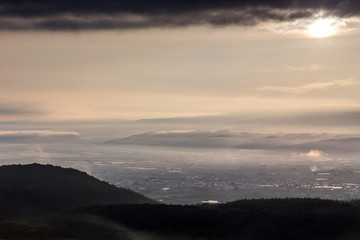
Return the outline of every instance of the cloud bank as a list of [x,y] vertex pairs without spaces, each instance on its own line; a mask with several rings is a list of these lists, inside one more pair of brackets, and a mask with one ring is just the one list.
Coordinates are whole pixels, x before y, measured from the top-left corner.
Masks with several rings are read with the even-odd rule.
[[[335,134],[285,133],[275,133],[271,134],[267,133],[239,133],[227,131],[171,131],[167,132],[148,132],[141,134],[133,135],[126,138],[115,139],[105,142],[106,144],[121,145],[135,145],[189,148],[221,148],[255,150],[274,150],[297,151],[303,152],[308,150],[310,155],[315,155],[323,151],[330,152],[334,151],[343,152],[359,152],[358,148],[360,141],[360,135],[352,134],[337,135]],[[318,152],[314,152],[313,149],[317,149]]]
[[257,89],[261,91],[277,92],[289,94],[302,94],[313,91],[318,90],[326,90],[332,88],[351,86],[353,84],[354,80],[353,78],[347,78],[349,79],[338,80],[327,82],[317,82],[304,85],[300,86],[291,87],[279,86],[267,86]]
[[69,142],[73,143],[79,140],[78,136],[80,135],[76,132],[60,131],[44,130],[33,130],[29,131],[0,131],[0,143],[54,143],[65,142],[69,143]]
[[345,17],[359,16],[360,12],[360,2],[355,0],[315,0],[311,1],[293,0],[286,1],[282,0],[228,0],[224,1],[214,0],[171,1],[157,0],[150,1],[138,0],[125,0],[121,1],[113,0],[96,1],[92,0],[87,1],[83,0],[50,0],[46,1],[34,0],[3,0],[0,4],[0,29],[5,30],[67,30],[71,31],[82,30],[125,29],[137,29],[155,27],[177,27],[195,25],[209,25],[216,26],[235,25],[248,26],[267,21],[283,22],[312,17],[319,11],[323,11],[332,16]]
[[8,117],[9,116],[28,116],[39,115],[43,115],[47,114],[46,112],[33,107],[29,104],[24,103],[20,104],[16,103],[0,102],[0,116]]

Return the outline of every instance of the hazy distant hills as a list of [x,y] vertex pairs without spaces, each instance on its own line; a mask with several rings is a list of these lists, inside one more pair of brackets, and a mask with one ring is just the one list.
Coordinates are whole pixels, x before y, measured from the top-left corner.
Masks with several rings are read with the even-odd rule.
[[300,144],[289,145],[285,145],[277,147],[277,149],[291,149],[301,151],[306,151],[310,149],[316,149],[324,151],[330,151],[339,152],[344,151],[349,152],[360,151],[360,138],[353,137],[355,138],[349,138],[331,139],[327,139],[319,141],[313,142],[307,142]]
[[155,203],[155,201],[133,191],[116,187],[77,170],[68,168],[69,169],[48,165],[32,164],[30,165],[9,165],[0,167],[0,207],[1,205],[0,219],[15,219],[30,216],[35,216],[61,210],[72,207],[99,204],[139,203]]
[[207,148],[227,148],[233,146],[235,139],[242,136],[236,136],[226,131],[219,131],[215,132],[207,131],[170,131],[168,132],[148,132],[140,134],[130,136],[126,138],[115,139],[104,142],[107,144],[132,145],[160,146],[172,147]]
[[302,151],[308,151],[315,149],[325,151],[340,151],[355,152],[359,151],[360,136],[356,134],[346,134],[340,135],[323,133],[321,134],[299,133],[237,133],[226,131],[170,131],[166,132],[148,132],[130,136],[125,138],[113,139],[106,142],[106,144],[123,145],[135,145],[156,146],[171,147],[194,148],[232,148],[241,149],[264,150],[279,150]]

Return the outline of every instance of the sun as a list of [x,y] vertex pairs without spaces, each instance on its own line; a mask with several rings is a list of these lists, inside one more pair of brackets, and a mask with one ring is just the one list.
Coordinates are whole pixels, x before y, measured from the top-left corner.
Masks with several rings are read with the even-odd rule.
[[335,32],[335,30],[334,21],[330,19],[318,19],[310,25],[308,29],[308,33],[314,37],[322,38],[324,37],[328,37],[334,34]]

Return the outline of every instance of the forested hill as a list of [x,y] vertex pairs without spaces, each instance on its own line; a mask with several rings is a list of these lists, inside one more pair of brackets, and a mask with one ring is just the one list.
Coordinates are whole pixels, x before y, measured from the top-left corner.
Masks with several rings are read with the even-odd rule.
[[102,205],[74,208],[55,216],[45,224],[37,224],[33,222],[0,222],[0,239],[82,239],[95,240],[100,239],[115,240],[261,240],[360,240],[360,201],[339,201],[315,199],[259,199],[257,200],[242,200],[226,204],[210,205],[205,204],[199,205],[134,204],[108,205]]
[[177,205],[155,204],[155,201],[129,190],[118,188],[74,169],[66,169],[49,165],[30,164],[32,165],[13,165],[0,167],[0,239],[82,239],[95,240],[99,239],[114,240],[262,240],[355,240],[360,239],[360,200],[346,201],[339,201],[316,199],[273,199],[241,200],[223,204]]
[[97,179],[83,172],[74,169],[58,167],[50,165],[31,164],[29,165],[9,165],[0,167],[0,202],[1,208],[0,219],[23,217],[56,211],[60,211],[71,207],[101,204],[142,203],[154,203],[156,202],[142,195],[127,189],[119,188]]
[[[255,200],[242,200],[223,204],[209,205],[205,204],[181,206],[177,205],[118,205],[85,207],[68,212],[67,225],[67,231],[71,231],[75,236],[80,237],[87,231],[84,222],[89,222],[91,216],[92,223],[97,216],[98,231],[93,231],[92,236],[96,235],[100,238],[106,234],[106,239],[139,239],[156,240],[160,239],[189,240],[293,240],[353,240],[360,239],[360,201],[339,201],[315,199],[259,199]],[[74,216],[82,216],[87,216],[80,221],[74,220]],[[144,238],[132,238],[135,233]],[[123,229],[131,229],[132,235]],[[69,227],[79,226],[76,231]],[[112,223],[107,225],[99,223],[107,222]],[[120,230],[113,226],[122,226]],[[124,238],[117,238],[121,233]]]

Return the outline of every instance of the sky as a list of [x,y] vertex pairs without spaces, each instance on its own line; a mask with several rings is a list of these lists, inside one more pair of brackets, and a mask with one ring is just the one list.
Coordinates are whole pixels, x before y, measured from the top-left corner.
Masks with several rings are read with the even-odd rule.
[[320,113],[346,114],[343,118],[357,116],[360,108],[360,44],[360,2],[353,0],[318,0],[308,1],[288,0],[218,1],[212,0],[176,1],[115,1],[51,0],[44,2],[37,0],[2,0],[0,7],[0,121],[60,121],[122,119],[126,120],[210,116],[234,114],[253,116],[274,114],[280,116],[298,113]]

